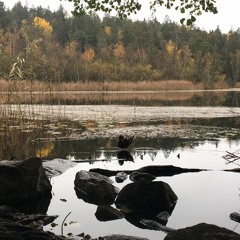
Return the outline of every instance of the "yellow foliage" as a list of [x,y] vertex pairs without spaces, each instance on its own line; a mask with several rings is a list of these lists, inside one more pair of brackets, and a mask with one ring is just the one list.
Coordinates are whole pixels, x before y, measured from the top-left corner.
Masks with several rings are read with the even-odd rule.
[[44,19],[36,16],[33,21],[35,26],[38,27],[43,30],[44,34],[49,35],[51,34],[53,29],[50,23]]
[[83,56],[82,56],[85,61],[89,63],[93,61],[95,54],[95,53],[93,49],[88,49],[84,52]]
[[112,35],[111,28],[112,27],[106,26],[105,27],[105,33],[109,36],[111,36]]
[[47,144],[40,149],[37,150],[36,155],[36,156],[42,158],[40,157],[45,157],[49,156],[52,152],[54,148],[54,144],[52,142],[48,142]]
[[74,56],[75,55],[77,51],[76,52],[77,48],[77,44],[78,45],[76,41],[71,41],[66,47],[65,49],[66,53],[70,56]]
[[120,41],[123,39],[124,35],[122,30],[119,30],[117,34],[119,42]]
[[26,25],[27,24],[27,20],[23,19],[22,21],[22,25]]
[[230,30],[227,34],[227,41],[229,41],[232,35],[232,32]]
[[114,56],[118,58],[123,58],[121,59],[125,58],[126,54],[126,51],[123,45],[121,44],[123,43],[119,43],[115,45],[113,52],[114,52]]
[[171,40],[169,41],[168,42],[166,46],[166,49],[167,53],[169,56],[173,56],[174,54],[175,49],[175,45]]

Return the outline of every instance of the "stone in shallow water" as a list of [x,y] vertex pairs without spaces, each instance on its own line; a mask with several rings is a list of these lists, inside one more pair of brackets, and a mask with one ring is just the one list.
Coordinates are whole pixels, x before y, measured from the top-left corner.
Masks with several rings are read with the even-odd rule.
[[108,221],[115,220],[119,219],[124,218],[124,214],[116,209],[110,206],[104,205],[106,206],[98,206],[97,210],[95,214],[96,218],[100,221]]
[[117,198],[115,202],[116,206],[121,209],[126,209],[138,211],[155,211],[158,213],[161,211],[166,211],[171,212],[175,205],[177,200],[177,196],[168,184],[164,182],[160,181],[151,182],[147,181],[131,183],[123,187],[119,194],[118,194]]
[[115,177],[115,181],[118,183],[120,183],[124,182],[127,178],[128,174],[127,176],[127,173],[123,172],[118,172]]
[[25,160],[17,161],[0,161],[0,204],[14,204],[20,202],[25,202],[36,199],[40,199],[46,197],[51,197],[51,191],[52,187],[50,182],[43,168],[41,159],[36,157],[32,157]]
[[105,235],[104,240],[150,240],[146,238],[143,238],[135,236],[130,236],[118,234],[114,234],[112,235],[106,236]]
[[45,161],[43,161],[43,166],[45,170],[47,175],[49,178],[54,177],[60,175],[68,169],[73,167],[77,165],[78,164],[70,160],[56,158],[56,159]]
[[135,172],[131,173],[129,177],[131,181],[135,182],[146,181],[153,181],[156,177],[148,173],[146,173],[134,171]]
[[1,205],[0,208],[0,239],[13,240],[33,239],[44,240],[48,239],[49,240],[59,240],[64,238],[60,236],[56,236],[55,234],[48,232],[44,232],[42,228],[43,226],[48,224],[55,220],[59,216],[49,216],[45,214],[33,214],[29,215],[22,213],[15,209],[5,205]]
[[188,239],[201,240],[240,240],[240,235],[232,231],[225,228],[222,228],[218,226],[210,224],[202,223],[201,223],[194,226],[176,230],[176,231],[171,232],[163,239],[166,240],[184,240]]
[[82,199],[86,202],[98,205],[109,205],[113,204],[114,201],[119,190],[114,186],[112,184],[112,180],[109,178],[100,174],[83,170],[76,173],[74,183],[77,196]]

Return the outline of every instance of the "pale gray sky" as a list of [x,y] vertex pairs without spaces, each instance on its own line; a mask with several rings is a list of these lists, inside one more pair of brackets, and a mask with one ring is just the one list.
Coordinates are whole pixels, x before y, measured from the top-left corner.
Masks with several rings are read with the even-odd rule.
[[[219,13],[214,15],[209,13],[205,13],[201,16],[197,18],[195,25],[207,31],[211,30],[215,30],[218,25],[223,33],[227,33],[230,29],[237,30],[240,26],[240,0],[216,0]],[[35,6],[35,7],[40,5],[44,8],[50,7],[51,10],[57,10],[61,3],[65,9],[70,13],[71,9],[73,9],[73,4],[67,1],[63,0],[64,1],[56,0],[21,0],[24,6],[26,4],[30,7]],[[163,22],[166,15],[168,15],[172,21],[180,22],[178,21],[184,16],[173,10],[168,10],[162,7],[157,10],[156,16],[159,22]],[[136,19],[140,20],[147,19],[152,15],[146,3],[151,1],[143,0],[139,0],[144,3],[142,10],[136,15],[132,15],[132,19]],[[0,0],[3,1],[6,7],[12,8],[14,4],[18,2],[18,0]]]

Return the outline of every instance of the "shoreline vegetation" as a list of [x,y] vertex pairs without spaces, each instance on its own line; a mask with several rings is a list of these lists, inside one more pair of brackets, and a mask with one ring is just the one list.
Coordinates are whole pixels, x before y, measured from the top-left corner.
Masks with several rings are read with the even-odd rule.
[[[11,122],[15,119],[19,125],[23,125],[26,119],[33,120],[40,117],[50,119],[53,115],[46,117],[41,106],[46,105],[53,109],[54,105],[58,106],[59,116],[54,120],[65,121],[65,117],[61,117],[61,112],[65,113],[65,106],[70,105],[122,105],[145,106],[170,106],[174,105],[191,106],[201,106],[202,103],[212,106],[219,105],[227,105],[228,97],[231,91],[238,92],[240,89],[237,84],[234,88],[230,88],[222,82],[214,85],[213,89],[205,89],[202,83],[195,84],[190,81],[186,80],[144,81],[134,82],[121,81],[123,82],[89,82],[85,83],[79,82],[56,83],[31,80],[24,80],[0,79],[0,111],[1,115],[0,120],[4,126],[7,125],[12,126]],[[29,105],[26,111],[24,105]],[[34,108],[38,109],[36,113]]]
[[1,84],[2,91],[61,91],[134,91],[179,90],[220,89],[238,86],[240,79],[240,60],[239,32],[231,30],[225,34],[218,28],[213,31],[207,32],[194,26],[189,27],[173,22],[166,16],[163,22],[158,22],[156,18],[152,18],[142,21],[134,21],[106,15],[101,20],[98,15],[94,14],[77,17],[67,16],[62,6],[55,12],[41,8],[30,8],[17,2],[11,10],[5,8],[4,3],[0,4],[0,8],[2,16],[0,20],[0,79],[9,79],[6,84]]
[[[171,80],[149,81],[139,81],[135,82],[123,81],[119,82],[115,81],[111,81],[98,82],[90,81],[86,83],[80,82],[68,82],[56,83],[46,82],[34,80],[12,80],[0,79],[0,92],[4,93],[5,92],[11,93],[16,92],[59,92],[70,91],[74,92],[81,91],[98,91],[103,92],[118,91],[143,91],[141,92],[148,91],[201,91],[206,90],[210,91],[217,90],[229,89],[228,85],[223,82],[214,84],[214,85],[211,89],[205,88],[203,83],[194,83],[188,80]],[[240,87],[240,83],[233,88],[236,89]]]
[[201,101],[206,94],[208,94],[209,102],[214,97],[214,101],[223,102],[229,92],[233,91],[238,92],[240,89],[236,84],[234,88],[230,88],[224,83],[216,83],[210,90],[209,88],[205,89],[203,83],[199,83],[195,84],[190,81],[186,80],[142,81],[134,82],[120,81],[122,82],[112,81],[98,82],[90,81],[86,83],[78,82],[68,82],[56,83],[33,80],[14,80],[0,79],[0,111],[5,113],[8,105],[11,109],[11,104],[17,104],[19,109],[21,104],[38,105],[60,105],[64,108],[65,105],[104,105],[127,104],[147,106],[161,106],[184,101],[187,105],[191,106],[192,102]]

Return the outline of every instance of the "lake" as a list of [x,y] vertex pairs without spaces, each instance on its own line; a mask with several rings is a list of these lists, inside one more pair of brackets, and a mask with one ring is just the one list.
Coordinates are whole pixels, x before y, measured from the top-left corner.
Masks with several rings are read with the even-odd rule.
[[[1,159],[9,159],[14,156],[18,159],[23,159],[29,156],[38,156],[46,160],[50,160],[58,158],[70,161],[81,161],[61,175],[51,178],[53,196],[46,212],[51,215],[60,215],[55,221],[55,226],[46,225],[45,230],[50,230],[57,234],[79,234],[83,232],[95,237],[116,233],[146,237],[151,240],[162,239],[167,235],[163,232],[139,228],[125,219],[104,222],[98,221],[95,215],[97,205],[89,204],[77,198],[74,188],[74,181],[75,175],[78,171],[99,168],[111,170],[134,170],[144,166],[155,165],[172,165],[184,168],[195,168],[208,170],[195,173],[186,173],[168,177],[158,177],[155,181],[163,181],[169,184],[179,198],[166,226],[174,229],[183,228],[203,222],[214,224],[240,233],[240,225],[229,218],[230,213],[240,211],[239,179],[239,173],[222,170],[239,168],[239,158],[230,163],[224,157],[229,153],[240,154],[240,124],[239,91],[231,91],[160,92],[124,93],[73,93],[71,99],[70,94],[34,94],[30,99],[36,104],[29,104],[30,98],[27,93],[18,104],[5,104],[0,106],[6,115],[18,116],[25,121],[14,118],[4,121],[0,129]],[[117,141],[119,134],[131,136],[135,135],[134,144],[128,149],[134,161],[119,162],[117,156],[118,152]],[[113,183],[120,189],[131,181],[127,179],[124,183]],[[65,221],[66,225],[62,229],[61,224],[69,213]],[[91,159],[90,162],[83,161]]]

